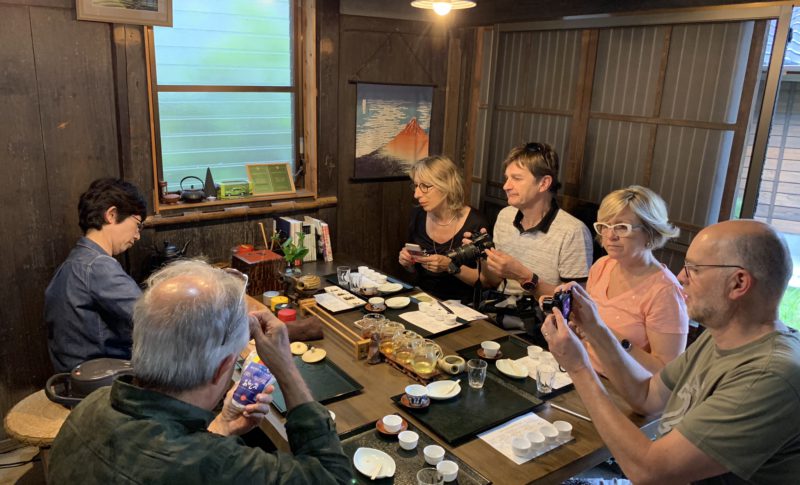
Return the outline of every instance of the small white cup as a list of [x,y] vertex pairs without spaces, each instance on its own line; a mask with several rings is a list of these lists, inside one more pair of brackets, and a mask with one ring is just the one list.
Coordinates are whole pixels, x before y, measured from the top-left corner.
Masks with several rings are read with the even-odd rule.
[[381,274],[377,274],[374,279],[377,284],[380,285],[387,283],[387,276]]
[[551,444],[555,441],[559,434],[558,430],[553,425],[548,423],[540,427],[539,430],[544,437],[547,444]]
[[541,432],[537,431],[534,431],[526,433],[526,437],[531,444],[531,450],[537,450],[541,449],[544,445],[545,441],[545,437]]
[[481,344],[484,354],[488,358],[494,358],[500,349],[500,343],[493,341],[483,341]]
[[444,455],[445,451],[441,446],[435,445],[427,445],[423,450],[424,457],[426,462],[431,465],[436,465],[443,460]]
[[430,310],[431,306],[431,303],[422,301],[423,302],[419,302],[418,307],[421,312],[427,315]]
[[402,425],[402,418],[397,415],[385,415],[382,420],[384,428],[387,432],[393,433],[397,432],[401,429]]
[[412,450],[416,448],[418,443],[419,436],[416,432],[407,430],[402,432],[398,434],[398,439],[400,447],[405,450]]
[[531,443],[527,438],[521,437],[516,437],[512,439],[512,449],[515,455],[521,457],[525,457],[529,452],[531,447]]
[[445,482],[449,482],[454,481],[457,477],[459,468],[457,463],[453,461],[447,460],[443,460],[436,465],[436,468],[443,477]]
[[534,360],[538,361],[541,357],[543,352],[543,348],[539,346],[533,345],[527,347],[527,353],[528,357]]
[[573,426],[568,422],[559,420],[552,423],[558,432],[558,439],[567,439],[571,437]]
[[457,316],[454,314],[449,314],[449,313],[444,315],[444,323],[449,326],[453,326],[457,324]]
[[373,308],[377,308],[382,307],[385,305],[385,299],[381,297],[370,297],[368,301]]

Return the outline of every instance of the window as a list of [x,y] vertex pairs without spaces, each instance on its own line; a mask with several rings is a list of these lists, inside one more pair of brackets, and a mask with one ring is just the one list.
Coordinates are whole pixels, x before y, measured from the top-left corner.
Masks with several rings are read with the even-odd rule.
[[[294,0],[274,0],[255,2],[240,0],[220,2],[216,0],[174,0],[174,27],[153,27],[149,48],[152,77],[154,138],[158,179],[167,182],[167,191],[179,191],[183,178],[192,176],[204,181],[207,169],[211,170],[215,183],[247,179],[246,165],[256,163],[291,163],[293,173],[299,169],[297,160],[303,157],[303,107],[300,88],[303,77],[299,54],[302,50],[301,35],[296,35],[300,10]],[[202,185],[195,179],[189,179],[183,187]],[[298,186],[313,189],[306,180],[296,180]]]

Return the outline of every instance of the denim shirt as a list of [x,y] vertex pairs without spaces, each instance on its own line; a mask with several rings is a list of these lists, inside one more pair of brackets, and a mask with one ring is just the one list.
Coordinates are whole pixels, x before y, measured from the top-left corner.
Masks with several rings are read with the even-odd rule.
[[72,411],[53,443],[48,468],[48,482],[54,484],[221,484],[315,484],[349,483],[353,476],[349,459],[344,453],[333,423],[325,407],[316,402],[304,403],[291,410],[287,416],[286,429],[292,453],[269,453],[259,448],[248,447],[236,436],[225,437],[206,430],[214,417],[213,413],[158,392],[138,387],[124,377],[111,385],[93,392]]
[[135,282],[123,269],[117,260],[110,256],[98,244],[83,236],[56,272],[45,292],[45,319],[48,329],[48,349],[56,372],[68,372],[77,365],[93,358],[106,357],[130,359],[132,340],[132,314],[134,304],[141,294],[141,290]]

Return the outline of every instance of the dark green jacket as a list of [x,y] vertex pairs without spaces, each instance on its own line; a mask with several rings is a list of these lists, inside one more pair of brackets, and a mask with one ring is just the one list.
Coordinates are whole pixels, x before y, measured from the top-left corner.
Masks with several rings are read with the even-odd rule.
[[113,483],[168,484],[235,483],[239,484],[286,483],[309,484],[346,483],[353,477],[350,463],[342,448],[327,410],[317,402],[303,404],[292,410],[287,417],[286,429],[293,454],[279,452],[274,454],[246,446],[238,437],[225,437],[206,431],[215,414],[163,394],[143,389],[117,379],[113,385],[94,392],[72,411],[55,440],[50,455],[49,484],[109,484]]

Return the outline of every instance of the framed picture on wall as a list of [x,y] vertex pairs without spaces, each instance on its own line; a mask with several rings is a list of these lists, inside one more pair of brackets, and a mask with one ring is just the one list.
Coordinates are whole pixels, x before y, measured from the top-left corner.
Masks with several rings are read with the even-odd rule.
[[171,27],[173,22],[172,13],[172,0],[76,0],[77,20],[84,20],[113,23],[147,25],[154,25]]
[[370,181],[399,179],[407,177],[407,169],[415,162],[429,155],[429,137],[434,86],[357,83],[355,154],[353,179],[357,181]]

